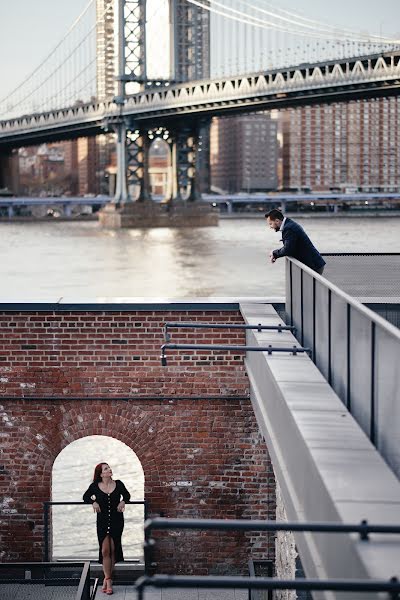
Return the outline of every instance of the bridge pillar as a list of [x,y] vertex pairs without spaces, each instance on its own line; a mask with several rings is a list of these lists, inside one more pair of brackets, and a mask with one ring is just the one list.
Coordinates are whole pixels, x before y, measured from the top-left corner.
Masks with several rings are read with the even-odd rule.
[[141,130],[130,127],[127,133],[127,151],[128,157],[127,172],[129,188],[135,186],[137,193],[135,201],[142,202],[151,200],[149,170],[149,154],[150,142],[146,131],[142,129]]
[[172,156],[172,197],[173,201],[183,201],[182,190],[187,190],[190,182],[189,175],[189,171],[191,164],[191,131],[189,127],[179,128],[173,135]]
[[114,202],[118,204],[124,203],[129,200],[127,184],[127,163],[126,156],[127,152],[126,143],[126,125],[124,121],[122,121],[116,125],[117,139],[116,155],[117,161],[116,187],[115,191]]
[[199,142],[200,142],[200,125],[198,124],[193,128],[191,137],[189,140],[189,144],[191,149],[190,156],[190,166],[188,170],[189,184],[189,190],[188,201],[193,202],[201,199],[200,183],[199,179],[200,171]]

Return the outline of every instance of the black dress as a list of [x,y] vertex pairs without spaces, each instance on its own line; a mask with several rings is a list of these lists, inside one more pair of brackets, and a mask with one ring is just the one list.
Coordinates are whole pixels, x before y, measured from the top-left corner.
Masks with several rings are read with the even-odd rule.
[[98,483],[93,482],[83,496],[83,502],[92,504],[96,501],[99,504],[101,512],[97,513],[97,533],[99,544],[99,562],[102,563],[102,544],[106,536],[110,535],[114,542],[115,550],[115,561],[120,562],[124,560],[121,542],[121,538],[124,526],[124,518],[123,513],[117,511],[117,507],[121,500],[121,496],[126,503],[130,500],[130,494],[120,480],[115,480],[116,486],[113,492],[109,494],[105,493],[99,488]]

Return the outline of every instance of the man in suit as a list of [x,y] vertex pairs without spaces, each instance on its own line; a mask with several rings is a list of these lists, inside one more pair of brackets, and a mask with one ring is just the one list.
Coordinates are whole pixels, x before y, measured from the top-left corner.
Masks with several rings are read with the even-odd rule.
[[270,259],[273,264],[279,258],[285,256],[289,256],[298,260],[318,273],[322,274],[326,263],[301,226],[290,218],[284,217],[281,211],[274,209],[264,215],[270,228],[277,232],[281,231],[282,235],[283,247],[272,251],[270,255]]

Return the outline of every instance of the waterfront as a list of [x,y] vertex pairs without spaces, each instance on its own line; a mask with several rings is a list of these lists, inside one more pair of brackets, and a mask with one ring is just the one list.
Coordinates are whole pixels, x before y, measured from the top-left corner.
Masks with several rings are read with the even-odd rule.
[[[270,265],[268,258],[271,249],[279,247],[281,236],[266,227],[264,218],[254,219],[221,220],[219,227],[192,229],[165,228],[142,230],[101,230],[96,222],[0,223],[0,250],[2,259],[0,264],[1,294],[2,299],[20,300],[68,298],[78,300],[105,297],[180,298],[242,296],[284,296],[284,260]],[[361,217],[352,219],[310,218],[300,221],[319,250],[323,252],[400,252],[400,217]]]

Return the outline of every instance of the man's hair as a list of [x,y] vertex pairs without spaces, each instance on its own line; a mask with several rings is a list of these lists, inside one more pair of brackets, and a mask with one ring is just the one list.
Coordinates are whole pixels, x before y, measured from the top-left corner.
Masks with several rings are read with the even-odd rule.
[[269,218],[272,220],[278,220],[276,219],[283,221],[284,217],[281,211],[280,211],[276,209],[272,209],[272,210],[265,214],[265,218]]

